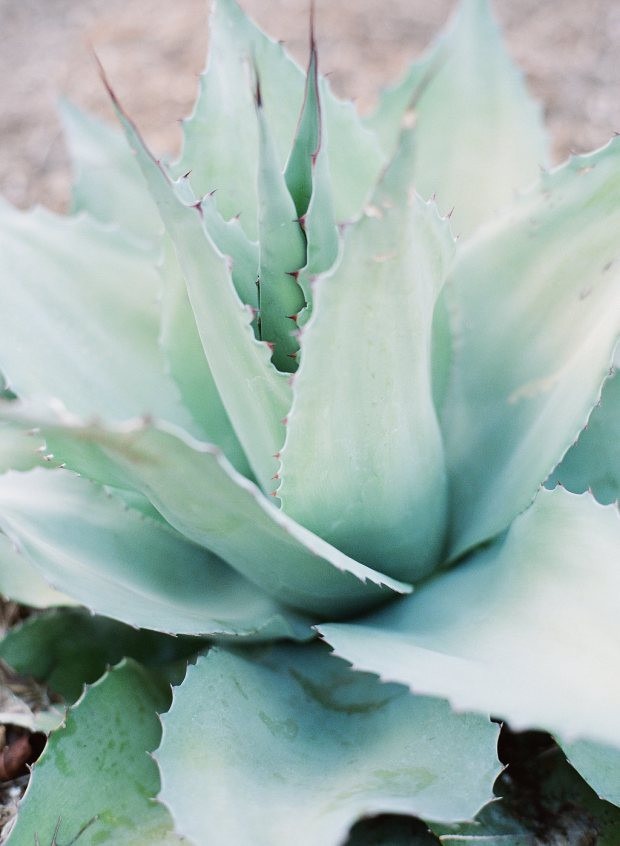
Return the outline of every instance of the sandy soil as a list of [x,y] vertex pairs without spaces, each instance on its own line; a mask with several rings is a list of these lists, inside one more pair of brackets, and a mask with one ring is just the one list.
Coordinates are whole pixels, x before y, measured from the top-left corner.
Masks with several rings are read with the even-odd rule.
[[[55,110],[55,100],[62,93],[104,116],[110,113],[88,49],[94,45],[118,91],[145,132],[147,139],[159,152],[174,151],[181,140],[177,120],[189,111],[196,88],[196,77],[204,64],[208,3],[199,0],[0,0],[0,192],[22,206],[38,201],[61,208],[68,195],[68,170]],[[585,150],[605,142],[614,129],[620,129],[620,2],[607,0],[496,0],[495,9],[505,28],[510,49],[526,71],[533,92],[544,102],[556,152],[559,158],[570,149]],[[323,70],[330,72],[336,91],[354,98],[366,109],[378,88],[396,76],[421,49],[446,18],[452,0],[316,0]],[[285,40],[294,54],[304,59],[308,0],[243,0],[244,5],[273,36]]]

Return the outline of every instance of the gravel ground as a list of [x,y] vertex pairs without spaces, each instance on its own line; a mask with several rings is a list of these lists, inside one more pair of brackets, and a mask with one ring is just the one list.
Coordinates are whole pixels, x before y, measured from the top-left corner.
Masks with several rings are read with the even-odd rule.
[[[205,53],[208,3],[200,0],[0,0],[0,192],[22,207],[38,201],[61,209],[67,202],[69,175],[54,104],[60,93],[104,116],[111,116],[90,53],[90,44],[97,50],[117,90],[155,149],[160,153],[176,151],[181,138],[177,120],[190,111]],[[544,103],[558,160],[570,149],[585,151],[606,142],[614,130],[620,130],[620,4],[615,0],[496,0],[495,9],[506,31],[510,50],[525,70],[533,93]],[[453,0],[317,0],[318,26],[323,71],[330,72],[335,90],[357,100],[361,108],[369,108],[378,89],[395,77],[422,48],[446,19]],[[273,36],[283,39],[298,58],[305,59],[308,0],[242,0],[244,6]]]

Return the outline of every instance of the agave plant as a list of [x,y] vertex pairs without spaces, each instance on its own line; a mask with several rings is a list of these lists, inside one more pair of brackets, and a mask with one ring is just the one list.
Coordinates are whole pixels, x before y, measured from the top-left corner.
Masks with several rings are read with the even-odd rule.
[[[75,166],[74,207],[70,216],[0,207],[0,365],[6,384],[1,410],[0,541],[3,593],[42,610],[6,635],[0,654],[17,671],[43,680],[71,706],[35,766],[8,844],[177,844],[255,846],[358,844],[486,843],[507,846],[553,842],[619,843],[620,832],[620,642],[619,381],[612,359],[620,330],[620,141],[549,171],[540,114],[507,56],[486,0],[463,0],[446,32],[365,119],[335,97],[319,72],[313,39],[307,75],[245,16],[234,0],[218,0],[212,19],[210,57],[178,163],[155,160],[108,86],[123,129],[116,132],[65,103],[62,113]],[[531,785],[520,798],[511,767],[502,775],[496,746],[502,720],[514,731],[538,728],[556,740],[523,762]],[[34,709],[25,723],[34,729],[63,718],[56,709]]]

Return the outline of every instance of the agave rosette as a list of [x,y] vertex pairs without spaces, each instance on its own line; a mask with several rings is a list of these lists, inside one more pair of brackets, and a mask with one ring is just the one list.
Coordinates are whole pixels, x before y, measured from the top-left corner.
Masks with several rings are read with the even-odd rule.
[[[128,657],[83,694],[37,764],[9,844],[66,841],[163,844],[339,844],[362,816],[390,813],[420,817],[447,842],[531,843],[528,831],[488,813],[460,829],[491,797],[498,772],[496,716],[516,728],[550,731],[596,794],[620,804],[620,627],[618,397],[612,359],[620,330],[620,143],[549,170],[539,110],[507,56],[485,0],[464,0],[445,34],[363,121],[318,75],[314,43],[307,74],[246,18],[233,0],[218,0],[212,19],[210,57],[179,163],[155,160],[111,92],[124,132],[119,134],[65,103],[62,114],[75,164],[74,210],[68,217],[1,206],[0,367],[7,385],[0,432],[0,539],[3,593],[47,611],[7,636],[1,655],[49,681],[50,667],[32,667],[32,655],[53,643],[63,658],[68,630],[89,655],[54,686],[74,702],[89,669]],[[203,646],[195,637],[216,641],[188,669],[169,706],[164,678],[181,681],[185,658]],[[607,832],[619,832],[618,816],[605,805]],[[410,830],[390,842],[414,843]]]

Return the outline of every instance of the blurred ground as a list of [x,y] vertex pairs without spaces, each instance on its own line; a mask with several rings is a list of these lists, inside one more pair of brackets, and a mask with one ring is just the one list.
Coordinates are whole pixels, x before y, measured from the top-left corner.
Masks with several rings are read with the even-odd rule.
[[[55,113],[55,101],[60,93],[107,117],[109,109],[89,52],[89,43],[96,48],[117,90],[157,152],[175,151],[181,139],[177,119],[189,112],[206,51],[208,2],[197,0],[0,0],[0,192],[21,206],[37,202],[62,208],[68,196],[68,170]],[[604,143],[620,125],[620,2],[616,0],[495,0],[496,11],[505,29],[511,52],[525,70],[534,94],[544,103],[557,157],[563,156],[570,148],[582,151]],[[413,56],[417,55],[448,15],[453,0],[317,0],[322,71],[330,73],[337,92],[357,99],[361,107],[368,108],[377,89],[395,77]],[[244,6],[273,36],[284,40],[299,59],[305,59],[308,0],[242,0]]]

